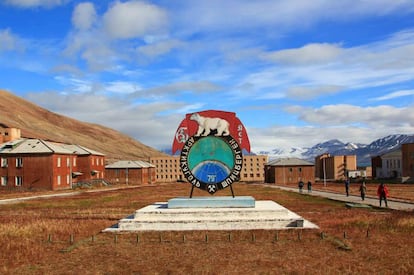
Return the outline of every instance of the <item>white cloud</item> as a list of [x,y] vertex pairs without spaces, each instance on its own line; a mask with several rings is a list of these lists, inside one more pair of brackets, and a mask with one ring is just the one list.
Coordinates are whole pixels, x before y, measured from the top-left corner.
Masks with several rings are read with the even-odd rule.
[[333,126],[342,125],[351,127],[356,124],[360,125],[364,125],[370,128],[382,128],[414,126],[414,110],[412,106],[399,108],[393,106],[383,105],[371,107],[365,107],[343,104],[339,104],[335,105],[328,105],[313,109],[300,106],[294,106],[286,107],[285,110],[290,113],[298,116],[301,120],[315,125],[328,126],[328,125]]
[[128,2],[117,2],[104,14],[103,19],[104,25],[106,30],[110,36],[116,39],[125,39],[141,37],[147,34],[159,33],[163,33],[165,29],[167,21],[167,13],[162,9],[152,4],[139,1],[130,1]]
[[401,90],[399,91],[393,92],[386,95],[380,97],[376,97],[371,100],[373,100],[380,101],[392,99],[401,97],[410,96],[414,96],[414,90]]
[[173,49],[182,45],[184,43],[180,41],[175,39],[170,39],[172,40],[167,40],[156,43],[143,46],[137,48],[137,52],[142,55],[150,57],[154,57],[165,54],[169,52]]
[[304,100],[311,99],[317,97],[321,95],[330,95],[338,93],[344,87],[332,85],[326,85],[324,86],[309,87],[305,86],[293,86],[289,88],[288,89],[286,95],[288,97],[297,100]]
[[220,87],[213,83],[206,81],[196,81],[194,82],[179,82],[163,85],[158,86],[153,88],[145,89],[137,91],[131,95],[132,97],[153,96],[171,96],[180,93],[189,91],[194,94],[203,93],[208,93],[220,91]]
[[282,33],[289,29],[306,29],[313,25],[321,22],[338,21],[355,21],[356,19],[370,16],[385,15],[392,13],[398,12],[402,14],[407,14],[414,11],[414,7],[411,0],[401,0],[397,1],[381,0],[357,0],[353,1],[345,0],[318,0],[314,1],[304,0],[258,0],[254,1],[232,0],[223,1],[221,0],[197,1],[195,5],[193,0],[182,1],[186,8],[180,9],[177,18],[183,26],[187,26],[187,31],[196,32],[201,29],[219,32],[224,32],[236,30],[248,30],[265,27],[269,27]]
[[105,90],[111,93],[128,94],[129,94],[141,89],[142,88],[138,85],[134,83],[123,81],[114,81],[106,84],[104,88]]
[[342,50],[337,44],[331,44],[324,43],[320,44],[308,44],[300,48],[296,49],[291,49],[281,50],[276,52],[272,52],[265,55],[265,59],[281,63],[290,64],[312,65],[322,63],[327,63],[335,61],[337,57],[341,54]]
[[94,4],[90,2],[83,2],[85,3],[81,3],[76,6],[72,15],[72,22],[75,27],[76,28],[80,30],[86,30],[90,29],[96,20],[97,19],[97,15],[95,9]]
[[19,40],[16,36],[11,33],[9,29],[1,30],[0,31],[0,52],[3,51],[8,51],[15,50],[18,44],[18,40]]
[[42,7],[52,7],[62,5],[68,2],[70,0],[5,0],[5,3],[11,5],[22,8]]

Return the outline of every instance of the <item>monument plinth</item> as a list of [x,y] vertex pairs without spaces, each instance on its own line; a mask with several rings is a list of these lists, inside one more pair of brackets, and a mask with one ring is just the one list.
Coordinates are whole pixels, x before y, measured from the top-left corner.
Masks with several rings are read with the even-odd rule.
[[104,232],[126,232],[155,231],[222,230],[255,230],[259,229],[270,230],[276,230],[298,228],[318,228],[316,225],[304,219],[300,216],[273,201],[256,201],[255,207],[244,207],[240,208],[222,207],[199,208],[201,207],[185,208],[169,208],[168,202],[159,202],[145,207],[136,211],[133,216],[121,220],[116,226],[104,230]]

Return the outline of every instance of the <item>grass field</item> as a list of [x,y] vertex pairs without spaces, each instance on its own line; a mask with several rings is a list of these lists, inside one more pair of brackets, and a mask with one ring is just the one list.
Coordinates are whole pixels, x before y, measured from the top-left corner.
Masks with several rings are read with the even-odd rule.
[[[139,187],[130,189],[110,190],[103,192],[81,192],[69,197],[30,200],[19,203],[0,206],[0,274],[288,274],[414,274],[414,212],[395,211],[387,209],[346,208],[344,204],[317,197],[282,191],[265,185],[233,184],[236,195],[251,195],[257,200],[273,200],[318,225],[318,230],[300,229],[282,230],[163,232],[149,232],[116,234],[100,232],[143,206],[175,197],[188,196],[190,185],[181,183]],[[390,193],[407,200],[413,200],[414,185],[391,185]],[[344,192],[342,184],[328,184],[332,191]],[[193,196],[210,196],[204,191],[195,189]],[[221,190],[217,195],[230,195],[230,189]],[[356,185],[351,187],[351,193],[356,189]],[[375,189],[374,184],[367,189]]]

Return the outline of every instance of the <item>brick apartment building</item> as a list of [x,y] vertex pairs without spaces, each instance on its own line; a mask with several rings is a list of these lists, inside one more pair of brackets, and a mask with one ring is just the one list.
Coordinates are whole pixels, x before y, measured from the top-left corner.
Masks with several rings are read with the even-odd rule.
[[344,155],[332,156],[328,153],[326,153],[315,157],[315,180],[330,180],[328,181],[337,180],[345,180],[348,176],[348,172],[357,170],[357,160],[356,155]]
[[395,150],[384,154],[379,156],[375,156],[371,158],[372,168],[373,177],[380,179],[386,179],[384,178],[393,179],[401,179],[401,182],[414,182],[414,143],[401,144],[401,148]]
[[[152,164],[156,167],[156,182],[171,182],[184,181],[185,179],[180,167],[179,156],[167,156],[163,157],[151,157],[149,161]],[[242,173],[240,179],[241,182],[264,182],[264,167],[268,160],[268,156],[262,155],[244,155],[243,158],[243,166]]]
[[106,180],[114,184],[139,185],[142,184],[156,184],[156,170],[154,165],[145,161],[138,160],[134,161],[126,160],[121,160],[114,163],[105,166],[105,174]]
[[0,188],[14,188],[37,189],[53,190],[68,189],[72,188],[75,184],[81,181],[90,181],[96,179],[103,179],[105,176],[105,155],[78,145],[58,143],[39,139],[31,139],[21,138],[19,137],[4,143],[0,144]]
[[315,167],[313,163],[301,159],[295,158],[282,158],[271,161],[265,165],[265,183],[286,184],[297,183],[300,181],[307,182],[309,181],[314,182],[315,178]]
[[414,143],[405,143],[407,144],[402,144],[401,150],[402,152],[402,182],[414,182]]

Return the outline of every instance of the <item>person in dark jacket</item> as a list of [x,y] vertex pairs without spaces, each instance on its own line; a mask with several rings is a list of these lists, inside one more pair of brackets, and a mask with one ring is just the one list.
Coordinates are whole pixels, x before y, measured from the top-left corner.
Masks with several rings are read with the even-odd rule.
[[350,183],[348,179],[346,179],[345,182],[345,186],[346,196],[349,196],[349,187]]
[[366,189],[367,190],[365,182],[363,181],[361,184],[359,189],[362,201],[364,201],[366,193]]
[[308,181],[307,186],[308,193],[311,193],[312,191],[312,185],[311,181]]
[[302,180],[300,180],[298,184],[300,194],[301,192],[302,194],[303,190],[304,184]]

